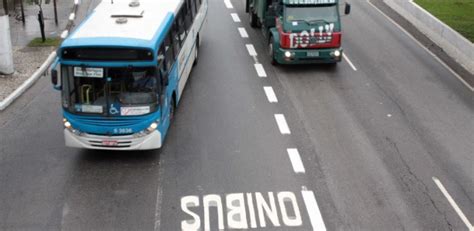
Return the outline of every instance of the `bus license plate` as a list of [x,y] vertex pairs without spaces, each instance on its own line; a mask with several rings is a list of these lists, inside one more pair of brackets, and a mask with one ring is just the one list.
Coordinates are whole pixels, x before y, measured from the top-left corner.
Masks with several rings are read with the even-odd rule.
[[307,57],[319,57],[319,52],[317,51],[311,51],[307,52]]
[[114,140],[103,140],[102,143],[103,146],[118,146],[118,141]]

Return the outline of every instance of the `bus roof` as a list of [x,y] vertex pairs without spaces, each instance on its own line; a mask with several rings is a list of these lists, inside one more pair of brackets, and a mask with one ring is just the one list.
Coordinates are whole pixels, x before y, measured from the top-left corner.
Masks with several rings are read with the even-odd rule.
[[[94,10],[68,38],[63,41],[60,47],[97,46],[120,47],[136,47],[156,49],[163,38],[159,35],[164,35],[170,26],[176,12],[182,3],[182,0],[107,0],[103,0]],[[130,6],[134,1],[140,4],[134,7]]]

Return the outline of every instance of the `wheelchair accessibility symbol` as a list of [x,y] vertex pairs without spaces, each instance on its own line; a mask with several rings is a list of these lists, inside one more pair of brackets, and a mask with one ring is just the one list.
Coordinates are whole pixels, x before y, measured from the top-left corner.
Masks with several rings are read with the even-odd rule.
[[112,115],[118,114],[119,112],[119,111],[112,103],[110,106],[109,113]]

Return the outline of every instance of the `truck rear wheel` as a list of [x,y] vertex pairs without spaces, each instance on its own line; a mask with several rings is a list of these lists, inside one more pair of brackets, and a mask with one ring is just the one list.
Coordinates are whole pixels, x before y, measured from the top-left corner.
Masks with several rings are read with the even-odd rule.
[[256,14],[254,13],[253,9],[250,9],[249,16],[250,14],[250,20],[249,18],[250,24],[250,26],[254,28],[258,27],[258,18]]

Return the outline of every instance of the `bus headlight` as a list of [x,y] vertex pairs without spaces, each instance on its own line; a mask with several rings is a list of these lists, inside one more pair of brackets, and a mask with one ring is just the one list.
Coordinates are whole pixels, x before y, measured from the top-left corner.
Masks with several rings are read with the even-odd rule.
[[336,50],[335,52],[334,50],[334,55],[335,57],[339,57],[341,54],[342,53],[338,50]]
[[150,125],[147,129],[147,131],[151,133],[152,132],[156,130],[158,126],[159,125],[155,122],[154,122],[151,124]]
[[64,123],[64,127],[68,129],[71,129],[72,127],[71,123],[69,121],[65,120]]
[[285,51],[284,55],[285,55],[286,58],[290,58],[292,55],[293,54],[289,51]]

